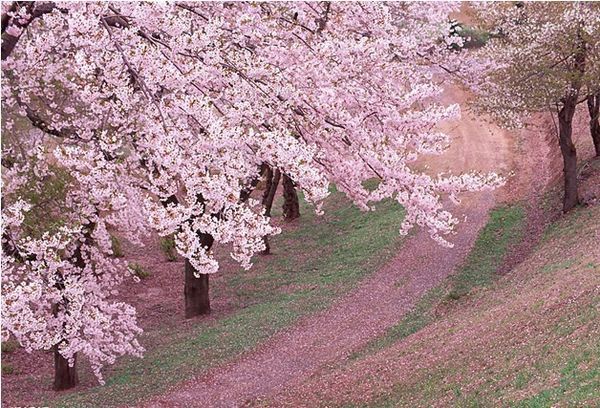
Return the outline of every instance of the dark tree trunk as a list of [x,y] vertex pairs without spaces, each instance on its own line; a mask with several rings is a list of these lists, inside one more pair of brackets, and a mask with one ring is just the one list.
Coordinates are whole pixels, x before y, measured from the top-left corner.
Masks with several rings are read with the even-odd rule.
[[[74,387],[78,384],[77,367],[76,369],[77,354],[74,355],[73,365],[69,366],[68,361],[59,352],[59,344],[53,345],[54,361],[54,381],[53,388],[57,391],[69,389]],[[82,246],[78,246],[75,250],[71,259],[75,266],[82,269],[86,267],[86,260],[82,250]],[[84,244],[88,245],[92,245],[92,234],[95,228],[96,224],[92,222],[86,225],[86,229],[84,235]],[[65,307],[65,313],[69,313],[67,308],[69,303],[68,299],[63,298],[61,304],[54,304],[52,308],[52,312],[54,316],[58,316],[61,307]],[[60,291],[65,289],[62,275],[60,274],[55,285]]]
[[559,143],[563,159],[564,187],[563,212],[567,212],[576,206],[579,202],[577,182],[577,158],[576,149],[572,139],[572,120],[574,115],[576,104],[576,96],[565,98],[563,105],[558,114],[559,120]]
[[[184,266],[184,289],[185,317],[189,318],[210,313],[209,278],[209,274],[199,274],[196,277],[196,270],[186,258]],[[199,234],[200,243],[208,252],[211,248],[215,239],[209,234]],[[178,204],[177,196],[173,195],[162,201],[165,207],[171,204]]]
[[283,206],[283,216],[286,221],[291,221],[295,219],[299,218],[300,214],[299,207],[299,201],[294,182],[286,175],[288,174],[283,174],[282,178],[283,192],[284,201]]
[[600,92],[595,95],[589,95],[587,99],[587,103],[590,119],[590,131],[594,146],[596,156],[600,158]]
[[[279,169],[274,170],[267,168],[265,172],[266,180],[265,191],[264,191],[262,203],[265,209],[265,216],[271,217],[272,206],[277,188],[280,180],[281,174]],[[270,254],[270,246],[267,235],[263,237],[265,245],[265,250],[263,251],[263,255],[266,255]]]
[[[209,274],[203,274],[195,275],[196,270],[186,258],[184,272],[185,278],[184,287],[185,309],[185,317],[189,318],[210,313],[209,282]],[[208,234],[200,234],[200,240],[202,245],[209,251],[214,241],[213,237]]]
[[[184,270],[184,288],[185,310],[185,317],[189,318],[210,313],[209,274],[199,274],[196,277],[196,270],[186,258]],[[247,201],[256,185],[258,184],[259,178],[252,179],[248,186],[240,192],[240,202]],[[201,245],[209,251],[214,242],[214,238],[209,234],[199,234]],[[177,203],[177,197],[171,196],[164,201],[165,206],[170,203]]]
[[[66,390],[74,387],[78,384],[78,380],[76,362],[77,356],[75,353],[73,366],[69,366],[68,361],[59,352],[59,345],[57,344],[53,346],[54,362],[54,380],[53,389],[56,391]],[[52,306],[52,312],[54,316],[58,316],[59,306],[60,305],[56,304]],[[62,282],[58,284],[62,286]]]
[[570,84],[570,88],[562,99],[562,108],[558,111],[559,125],[559,143],[563,159],[564,187],[563,212],[568,212],[579,204],[578,188],[577,184],[577,155],[575,146],[572,140],[572,122],[576,108],[582,83],[582,79],[585,72],[587,45],[580,32],[578,32],[578,47],[574,57],[573,68],[574,76]]
[[273,172],[271,168],[267,165],[266,164],[262,172],[265,178],[265,186],[263,194],[262,201],[263,206],[264,206],[268,199],[269,194],[270,194],[273,181]]
[[76,356],[72,367],[69,366],[68,361],[58,352],[58,345],[53,346],[55,372],[53,390],[59,391],[69,389],[75,387],[78,383],[78,378],[76,368]]
[[281,176],[279,169],[275,169],[274,171],[271,171],[272,176],[268,179],[264,195],[263,196],[263,205],[265,209],[265,215],[269,217],[271,216],[271,212],[274,199],[279,183]]

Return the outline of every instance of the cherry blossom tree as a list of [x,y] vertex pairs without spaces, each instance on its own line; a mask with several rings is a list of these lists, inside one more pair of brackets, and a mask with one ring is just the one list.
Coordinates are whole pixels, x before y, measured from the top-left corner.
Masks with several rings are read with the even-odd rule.
[[558,139],[564,165],[564,190],[563,211],[569,211],[579,202],[577,188],[577,154],[572,138],[572,121],[578,104],[587,102],[590,115],[590,129],[596,149],[596,155],[600,154],[600,141],[598,121],[598,94],[600,90],[600,5],[596,3],[574,2],[519,2],[481,4],[475,10],[483,29],[495,33],[480,51],[472,53],[464,76],[468,79],[479,98],[475,106],[482,111],[490,114],[511,126],[521,126],[524,117],[533,112],[554,112],[558,122]]
[[42,131],[19,132],[17,141],[5,140],[13,136],[10,124],[4,127],[2,234],[2,338],[13,335],[27,351],[53,348],[55,367],[54,388],[58,390],[73,387],[77,382],[75,363],[79,352],[88,358],[97,377],[102,383],[101,366],[114,362],[117,357],[126,354],[141,356],[143,349],[135,338],[142,330],[137,326],[135,310],[131,306],[115,300],[116,290],[122,281],[132,276],[125,263],[112,256],[109,228],[125,228],[127,238],[135,242],[144,228],[144,219],[137,211],[144,201],[138,190],[129,188],[129,162],[107,162],[98,150],[80,142],[76,146],[66,143],[55,149],[50,148],[52,142]]
[[[371,210],[378,201],[391,197],[407,210],[399,231],[404,234],[415,224],[428,229],[432,238],[445,246],[457,221],[443,205],[445,195],[456,201],[458,193],[494,187],[502,182],[496,174],[429,175],[411,166],[421,155],[442,153],[449,143],[448,136],[436,130],[436,123],[458,116],[458,106],[442,106],[434,102],[443,89],[434,82],[434,56],[456,39],[445,37],[449,29],[447,16],[452,4],[320,3],[16,3],[2,10],[3,112],[12,113],[19,119],[6,119],[3,130],[11,136],[10,151],[2,155],[12,162],[6,178],[3,241],[8,273],[3,274],[3,321],[3,335],[13,335],[30,350],[51,348],[73,368],[78,351],[90,358],[98,377],[103,363],[112,363],[119,354],[140,354],[134,312],[129,306],[108,300],[120,282],[129,275],[125,264],[111,257],[109,229],[117,230],[135,242],[150,226],[162,235],[174,234],[177,250],[185,259],[185,300],[187,317],[210,312],[207,277],[220,269],[211,249],[215,244],[228,246],[230,255],[247,269],[254,253],[266,250],[264,237],[280,232],[270,224],[270,211],[250,195],[265,167],[288,178],[319,211],[332,182],[362,209]],[[49,227],[37,236],[27,229],[26,215],[34,206],[19,189],[43,183],[65,171],[70,175],[63,195],[53,210],[61,220],[60,228]],[[43,141],[37,144],[17,126],[23,119]],[[365,188],[364,182],[375,177],[380,181],[374,191]],[[76,382],[70,373],[68,387]]]

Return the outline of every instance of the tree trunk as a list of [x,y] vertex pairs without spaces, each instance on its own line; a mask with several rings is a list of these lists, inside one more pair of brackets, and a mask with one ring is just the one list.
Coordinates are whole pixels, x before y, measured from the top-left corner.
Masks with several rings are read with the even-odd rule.
[[[271,217],[272,206],[277,188],[280,180],[281,174],[279,169],[274,170],[267,168],[265,172],[266,176],[266,184],[264,193],[262,203],[265,209],[265,216]],[[265,244],[265,248],[262,253],[264,255],[270,254],[270,245],[267,236],[264,236],[263,239]]]
[[[185,317],[189,318],[210,313],[209,278],[209,274],[199,274],[196,276],[197,271],[186,258],[184,266],[184,289]],[[204,234],[200,233],[199,237],[201,245],[208,251],[213,246],[214,238],[209,234]],[[173,194],[161,202],[166,207],[170,204],[177,204],[179,199]]]
[[563,210],[565,213],[569,211],[579,204],[577,180],[577,158],[576,149],[572,139],[572,122],[582,84],[582,79],[585,72],[587,48],[587,44],[578,30],[578,40],[577,51],[574,56],[573,71],[576,74],[571,81],[570,88],[562,99],[562,108],[558,111],[559,123],[559,143],[563,159],[564,187]]
[[72,367],[69,366],[68,361],[58,352],[58,345],[53,346],[55,372],[53,389],[59,391],[69,389],[75,387],[78,383],[78,378],[76,368],[76,356]]
[[567,212],[576,206],[579,202],[577,182],[577,160],[576,149],[572,139],[572,120],[574,115],[576,104],[576,96],[565,98],[563,105],[558,114],[559,120],[559,143],[563,159],[564,187],[563,212]]
[[299,218],[300,214],[299,207],[299,202],[298,197],[294,183],[287,175],[288,174],[283,174],[282,180],[284,201],[283,208],[283,216],[286,221],[291,221],[295,219]]
[[[69,366],[68,361],[59,352],[59,344],[53,345],[54,361],[54,381],[53,388],[57,391],[69,389],[75,387],[78,383],[78,378],[76,364],[77,358],[77,354],[73,355],[74,360],[72,366]],[[82,252],[82,245],[78,245],[74,252],[71,260],[76,267],[83,269],[86,267],[86,263],[85,258]],[[90,222],[86,227],[83,244],[92,245],[92,234],[96,225],[94,222]],[[69,300],[63,296],[61,304],[54,304],[52,307],[52,312],[55,317],[58,316],[61,306],[65,308],[65,313],[68,313]],[[60,274],[54,286],[61,291],[65,289],[63,277]],[[63,330],[65,324],[63,322]],[[66,343],[66,340],[61,341]]]
[[[185,317],[189,318],[210,313],[209,282],[209,274],[203,274],[195,275],[196,270],[186,258],[184,273],[185,277],[184,284],[185,312]],[[208,234],[200,234],[200,240],[202,245],[209,251],[214,241],[213,237]]]
[[247,202],[250,197],[250,196],[258,184],[260,180],[260,176],[264,171],[266,167],[266,165],[262,164],[259,170],[259,176],[254,177],[250,182],[248,186],[241,190],[240,195],[240,199],[238,200],[242,203]]
[[590,131],[594,146],[596,156],[600,158],[600,92],[595,95],[589,95],[587,99],[587,104],[590,117]]

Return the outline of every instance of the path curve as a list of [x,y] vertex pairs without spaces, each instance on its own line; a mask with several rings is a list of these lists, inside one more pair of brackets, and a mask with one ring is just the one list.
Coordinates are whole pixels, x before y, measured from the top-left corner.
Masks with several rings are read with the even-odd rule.
[[[464,198],[461,206],[454,208],[454,213],[461,221],[452,242],[456,245],[451,249],[441,247],[431,240],[426,231],[418,231],[407,239],[397,255],[385,266],[365,279],[355,290],[336,302],[326,310],[304,319],[292,327],[272,337],[256,350],[226,365],[177,386],[167,393],[146,402],[146,407],[236,407],[253,400],[263,398],[298,384],[324,365],[334,364],[399,321],[425,292],[437,285],[459,265],[468,253],[479,231],[486,224],[488,212],[496,202],[493,192],[472,193]],[[513,144],[508,134],[496,127],[477,120],[467,112],[463,112],[463,118],[457,123],[447,123],[441,126],[453,136],[453,144],[447,154],[428,163],[435,170],[448,171],[475,170],[508,172],[514,164]],[[464,103],[464,94],[456,88],[449,87],[442,100]]]

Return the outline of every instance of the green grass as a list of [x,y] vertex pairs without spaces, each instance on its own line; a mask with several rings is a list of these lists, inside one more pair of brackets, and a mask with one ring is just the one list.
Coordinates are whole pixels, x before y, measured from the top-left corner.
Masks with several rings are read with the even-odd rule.
[[[17,342],[13,340],[9,340],[1,342],[1,350],[2,354],[9,354],[14,352],[20,346]],[[7,375],[14,373],[14,367],[11,363],[5,362],[4,358],[1,364],[2,374]]]
[[570,259],[572,258],[557,262],[551,262],[547,264],[542,268],[542,272],[546,272],[547,273],[555,271],[561,269],[568,269],[577,264],[577,260],[575,259]]
[[134,263],[129,263],[129,268],[134,272],[135,276],[136,276],[141,279],[145,279],[149,277],[150,276],[150,272],[145,268],[141,265],[139,263],[133,262]]
[[567,353],[568,357],[560,370],[560,376],[559,385],[551,388],[547,388],[537,392],[532,396],[511,405],[516,408],[550,408],[556,406],[590,406],[590,401],[595,401],[600,404],[600,342],[596,341],[596,345],[590,348],[586,347],[577,348],[574,352]]
[[[463,48],[467,49],[478,48],[485,46],[490,39],[497,36],[487,31],[483,30],[464,24],[465,23],[454,22],[452,27],[452,31],[463,39]],[[452,47],[458,50],[460,47]]]
[[525,211],[521,206],[516,205],[498,207],[491,211],[488,223],[480,233],[464,264],[459,271],[451,280],[451,290],[448,297],[455,300],[463,296],[475,287],[487,285],[491,283],[509,250],[522,239],[525,227]]
[[[567,335],[554,336],[549,333],[546,337],[547,347],[539,347],[539,343],[516,345],[511,348],[512,354],[506,354],[505,361],[484,370],[473,372],[469,365],[472,358],[461,354],[453,361],[429,368],[424,372],[414,372],[415,379],[395,385],[391,390],[376,397],[368,406],[374,407],[390,407],[403,406],[426,407],[433,406],[439,399],[449,395],[453,395],[452,402],[448,401],[446,406],[461,408],[466,407],[483,407],[502,406],[520,408],[549,408],[558,406],[579,407],[597,406],[600,396],[600,340],[584,336],[567,342],[560,341]],[[598,321],[598,311],[593,308],[581,310],[578,327],[584,327]],[[505,353],[505,349],[499,350],[490,348],[489,352]],[[475,350],[473,358],[478,359],[484,357]],[[547,388],[539,384],[558,384]],[[514,395],[526,395],[518,399],[514,399]]]
[[122,248],[121,242],[120,242],[119,238],[114,235],[110,234],[111,242],[111,247],[113,254],[113,256],[117,258],[121,258],[125,256],[123,251]]
[[572,245],[576,245],[580,238],[577,233],[594,221],[595,214],[593,212],[587,211],[585,207],[576,207],[568,213],[568,215],[561,218],[548,226],[545,230],[542,238],[542,242],[546,242],[560,236],[563,241],[565,248],[567,248]]
[[1,369],[3,375],[9,375],[14,373],[14,368],[11,364],[7,363],[2,363],[1,366],[2,366]]
[[175,245],[175,240],[172,234],[161,238],[160,241],[160,247],[167,259],[167,260],[172,262],[178,259],[176,250]]
[[489,32],[472,27],[463,25],[462,29],[459,34],[464,40],[464,48],[470,49],[473,48],[480,48],[486,45],[489,40],[493,37]]
[[[519,328],[529,320],[547,319],[547,323],[542,323],[530,334],[514,333],[515,339],[521,339],[514,343],[509,331],[500,333],[496,344],[489,344],[489,350],[481,350],[481,345],[474,341],[478,348],[469,353],[468,349],[447,360],[426,369],[415,369],[411,376],[386,391],[376,392],[368,404],[361,403],[355,406],[393,407],[398,406],[428,407],[445,398],[445,406],[464,407],[502,406],[524,408],[548,408],[556,406],[588,407],[600,405],[600,339],[597,335],[600,316],[600,296],[587,292],[574,302],[566,289],[564,304],[554,300],[553,306],[541,311],[550,288],[540,286],[540,300],[531,299],[532,309],[523,310],[517,288],[511,289],[516,284],[525,285],[520,278],[516,283],[508,279],[489,286],[495,290],[505,290],[511,297],[507,302],[515,302],[514,313],[490,322],[481,332],[486,333],[494,325],[514,324]],[[580,208],[550,225],[545,232],[545,240],[536,251],[546,259],[546,265],[539,261],[530,273],[532,277],[542,275],[550,284],[566,272],[583,276],[600,271],[596,262],[586,260],[590,254],[585,251],[570,253],[568,257],[554,249],[563,245],[568,248],[577,243],[589,242],[598,225],[597,210]],[[490,282],[489,269],[500,263],[489,259],[491,254],[502,255],[510,251],[512,240],[521,238],[523,221],[518,209],[504,208],[493,212],[487,227],[481,233],[462,270],[448,284],[475,287],[464,282],[467,278],[478,285]],[[385,347],[403,338],[429,319],[427,304],[435,307],[435,300],[426,297],[415,308],[413,316],[408,315],[382,339],[371,345],[373,350]],[[496,307],[498,300],[486,294],[475,305],[483,311]],[[470,364],[479,360],[487,361],[487,367],[474,371]],[[461,336],[460,308],[455,316],[458,320],[452,331]],[[484,264],[479,277],[473,277],[473,270],[479,264]],[[420,352],[422,344],[401,353]],[[489,236],[496,236],[492,243]]]
[[532,375],[530,372],[524,371],[522,371],[517,373],[515,380],[513,385],[515,389],[520,390],[524,388],[528,384],[531,379]]
[[472,250],[457,273],[438,286],[428,291],[403,318],[383,335],[371,341],[363,348],[350,355],[349,359],[357,359],[365,355],[373,353],[407,337],[423,328],[436,319],[433,314],[434,307],[447,299],[456,300],[460,298],[476,287],[489,285],[494,279],[503,260],[511,248],[522,240],[525,226],[525,213],[522,207],[517,205],[497,207],[490,212],[490,218],[487,224],[479,234]]
[[4,353],[11,353],[15,351],[19,346],[18,342],[14,340],[6,340],[8,341],[3,341],[1,344],[1,352]]
[[[270,239],[274,255],[258,258],[252,270],[227,273],[224,284],[213,288],[212,298],[224,297],[235,299],[235,311],[213,323],[199,322],[194,328],[177,330],[170,329],[157,335],[169,336],[168,346],[147,350],[144,359],[127,359],[118,364],[107,377],[107,385],[70,394],[46,405],[54,406],[95,406],[99,400],[104,406],[131,405],[143,399],[163,392],[171,385],[203,372],[209,368],[231,360],[252,349],[282,329],[290,326],[300,318],[325,308],[336,298],[350,290],[363,278],[378,268],[396,252],[400,241],[398,229],[404,213],[396,202],[386,201],[377,205],[379,211],[364,213],[353,206],[339,193],[334,190],[325,207],[325,216],[316,216],[311,208],[301,199],[302,218],[297,228]],[[281,213],[278,204],[274,209],[274,217]]]

